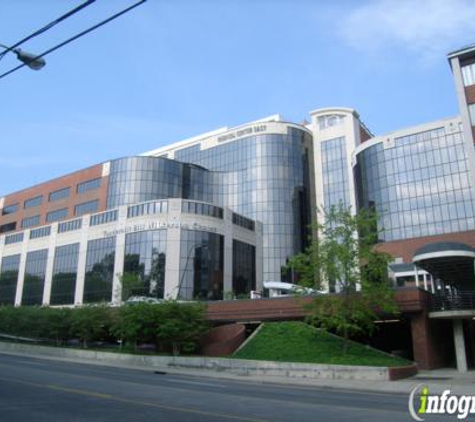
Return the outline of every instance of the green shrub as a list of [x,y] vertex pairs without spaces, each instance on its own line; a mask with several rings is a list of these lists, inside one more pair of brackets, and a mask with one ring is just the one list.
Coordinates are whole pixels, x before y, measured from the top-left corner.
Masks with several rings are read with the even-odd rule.
[[157,329],[157,337],[164,347],[171,349],[174,355],[178,355],[182,351],[186,353],[192,353],[197,349],[200,338],[209,330],[209,324],[204,318],[204,314],[206,309],[204,305],[195,303],[180,303],[173,301],[169,301],[160,305],[161,321]]
[[169,301],[162,304],[145,304],[126,305],[120,308],[111,308],[104,304],[84,306],[77,308],[26,307],[0,306],[0,333],[30,338],[54,341],[57,346],[64,344],[69,339],[79,339],[85,348],[93,341],[109,341],[122,340],[126,347],[137,349],[138,344],[145,343],[159,344],[163,350],[172,350],[176,355],[181,352],[190,353],[196,350],[201,337],[208,329],[208,324],[204,318],[205,307],[201,304],[191,303],[180,303],[173,301]]
[[71,314],[71,329],[70,334],[72,338],[77,338],[81,340],[85,349],[89,342],[96,341],[101,341],[108,340],[113,322],[111,308],[104,305],[92,305],[75,309]]
[[161,314],[159,306],[153,304],[139,303],[141,304],[127,305],[120,308],[118,312],[118,316],[112,327],[111,333],[117,338],[123,341],[125,345],[137,349],[138,344],[143,343],[157,343],[156,332],[160,322]]

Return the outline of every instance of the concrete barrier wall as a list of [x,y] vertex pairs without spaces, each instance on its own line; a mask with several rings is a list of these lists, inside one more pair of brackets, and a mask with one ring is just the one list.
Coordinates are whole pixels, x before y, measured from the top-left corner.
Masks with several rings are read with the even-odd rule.
[[85,362],[105,362],[112,366],[132,366],[157,370],[164,370],[168,368],[198,370],[206,370],[221,371],[241,375],[262,375],[295,378],[348,380],[390,380],[388,368],[384,367],[329,365],[248,360],[201,357],[184,357],[162,356],[136,355],[50,347],[0,342],[0,353],[8,353],[47,357],[54,357]]

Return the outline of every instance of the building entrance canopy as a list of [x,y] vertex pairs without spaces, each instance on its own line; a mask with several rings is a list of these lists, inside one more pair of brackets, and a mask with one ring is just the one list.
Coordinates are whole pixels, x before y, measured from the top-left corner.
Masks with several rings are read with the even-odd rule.
[[475,272],[474,267],[475,253],[475,249],[465,244],[456,242],[438,242],[425,245],[416,251],[413,257],[414,264],[430,273],[436,278],[440,279],[446,286],[450,286],[465,291],[471,291],[475,290]]

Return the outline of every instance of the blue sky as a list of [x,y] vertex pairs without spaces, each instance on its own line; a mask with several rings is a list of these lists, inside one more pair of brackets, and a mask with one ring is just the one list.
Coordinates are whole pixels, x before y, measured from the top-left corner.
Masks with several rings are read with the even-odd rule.
[[[458,114],[452,76],[445,55],[450,51],[475,42],[475,2],[470,0],[249,0],[149,0],[130,13],[48,56],[46,67],[40,71],[21,70],[0,80],[0,196],[112,158],[136,154],[224,126],[233,126],[280,112],[287,120],[299,122],[308,117],[308,111],[321,107],[343,106],[356,108],[369,128],[378,134]],[[79,4],[80,0],[5,0],[0,3],[0,43],[12,44]],[[97,0],[95,4],[22,47],[26,50],[39,53],[131,4],[135,0]],[[0,62],[1,73],[16,65],[15,56],[11,54]]]

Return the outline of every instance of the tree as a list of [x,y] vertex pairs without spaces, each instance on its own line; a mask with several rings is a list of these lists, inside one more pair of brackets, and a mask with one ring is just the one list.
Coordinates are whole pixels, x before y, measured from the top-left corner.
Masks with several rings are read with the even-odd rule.
[[359,333],[372,333],[380,312],[391,314],[397,313],[397,306],[394,299],[388,276],[388,265],[390,261],[390,255],[377,250],[375,246],[378,240],[377,219],[375,212],[363,210],[355,214],[341,204],[320,212],[323,221],[313,225],[313,234],[308,249],[289,260],[289,267],[296,271],[301,285],[319,290],[327,283],[330,291],[337,294],[322,295],[316,296],[309,307],[310,314],[308,318],[311,323],[322,328],[335,331],[344,337],[344,351],[347,352],[349,336]]
[[168,301],[159,305],[161,313],[161,322],[157,329],[157,338],[164,346],[171,347],[174,355],[179,355],[182,350],[188,353],[193,352],[197,347],[199,341],[209,328],[209,324],[204,318],[205,306],[201,304],[189,303],[179,303],[175,301]]
[[121,300],[124,301],[135,295],[144,295],[144,284],[137,273],[129,272],[125,272],[119,276],[120,280],[121,290]]
[[126,305],[119,308],[118,317],[111,330],[111,333],[124,342],[128,346],[132,347],[137,351],[137,346],[141,343],[156,343],[156,332],[161,320],[160,306],[153,304],[139,303],[132,305]]
[[110,308],[102,304],[98,305],[84,306],[80,308],[74,309],[71,315],[71,335],[76,337],[83,341],[83,347],[87,349],[88,342],[102,340],[108,337],[111,325],[112,325]]

